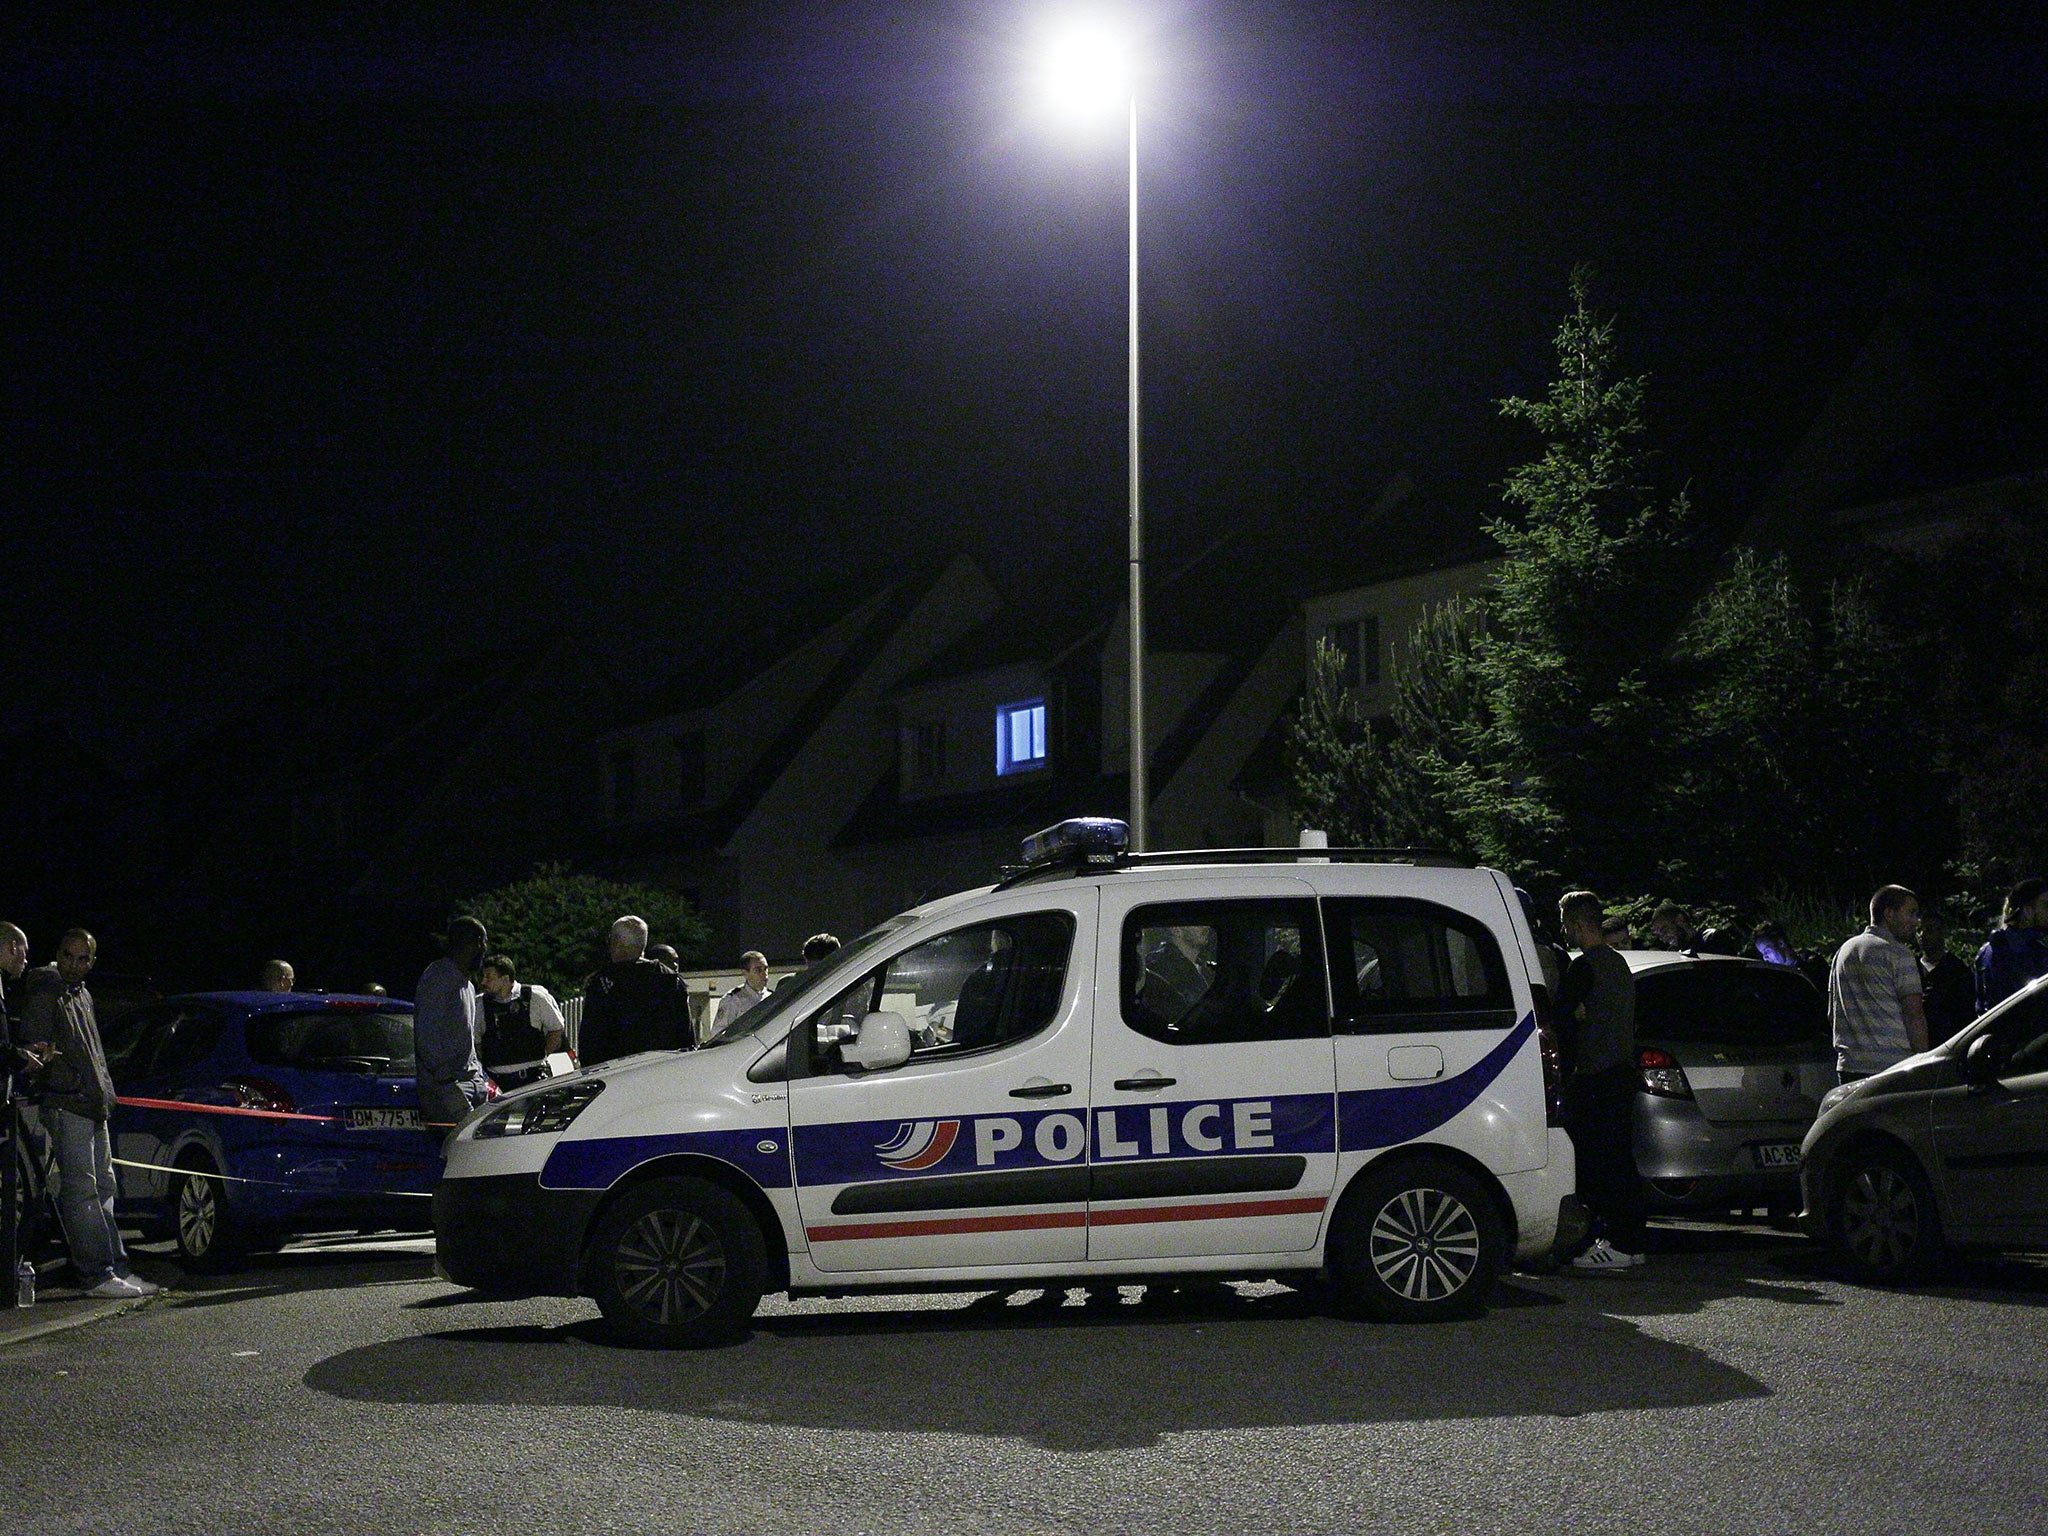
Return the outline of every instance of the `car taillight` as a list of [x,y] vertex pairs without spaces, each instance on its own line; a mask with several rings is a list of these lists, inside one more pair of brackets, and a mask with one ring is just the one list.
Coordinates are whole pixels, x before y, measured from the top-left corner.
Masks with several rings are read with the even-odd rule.
[[223,1089],[235,1095],[239,1107],[282,1113],[296,1113],[296,1105],[290,1094],[278,1084],[258,1077],[239,1076],[222,1083]]
[[493,1100],[500,1096],[501,1090],[495,1081],[487,1077],[485,1083],[486,1101]]
[[1553,1021],[1548,986],[1539,983],[1532,986],[1545,1090],[1547,1127],[1565,1127],[1564,1079],[1561,1043]]
[[1692,1099],[1693,1093],[1683,1068],[1670,1053],[1660,1048],[1647,1046],[1639,1049],[1638,1058],[1641,1091],[1657,1096],[1678,1099]]

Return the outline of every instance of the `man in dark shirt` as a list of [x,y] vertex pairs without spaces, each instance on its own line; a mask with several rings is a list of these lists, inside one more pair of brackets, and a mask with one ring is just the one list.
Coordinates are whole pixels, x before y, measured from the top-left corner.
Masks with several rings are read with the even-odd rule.
[[1975,980],[1969,966],[1947,948],[1949,930],[1944,917],[1932,910],[1923,910],[1919,927],[1920,965],[1923,981],[1923,1005],[1929,1047],[1948,1041],[1975,1018]]
[[1580,1192],[1597,1220],[1600,1234],[1589,1248],[1572,1261],[1576,1270],[1622,1273],[1645,1264],[1645,1213],[1633,1148],[1634,1105],[1638,1088],[1633,977],[1627,962],[1607,942],[1601,901],[1592,892],[1576,891],[1560,901],[1560,919],[1569,941],[1581,951],[1570,961],[1560,993],[1560,1011],[1572,1066],[1567,1090],[1568,1122],[1576,1152]]
[[489,1093],[477,1052],[480,1020],[479,1003],[473,978],[487,948],[488,932],[480,919],[464,915],[451,921],[445,955],[425,968],[415,989],[414,1018],[417,1091],[423,1119],[430,1129],[444,1132],[462,1121]]
[[42,1070],[41,1113],[56,1154],[59,1214],[73,1265],[89,1295],[111,1299],[152,1295],[158,1287],[131,1275],[114,1211],[117,1188],[112,1165],[110,1122],[115,1095],[100,1039],[92,999],[84,982],[96,959],[96,939],[82,928],[63,934],[56,963],[32,973],[21,1029],[22,1040]]
[[653,1050],[689,1049],[694,1045],[684,981],[676,971],[645,956],[649,930],[643,919],[628,915],[614,922],[607,938],[608,963],[587,980],[577,1048],[578,1065],[587,1068],[609,1060]]

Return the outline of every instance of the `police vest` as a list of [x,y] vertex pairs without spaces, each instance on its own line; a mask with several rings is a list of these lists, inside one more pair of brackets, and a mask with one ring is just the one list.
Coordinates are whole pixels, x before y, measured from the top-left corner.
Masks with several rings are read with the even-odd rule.
[[484,1012],[479,1058],[486,1070],[497,1070],[536,1062],[543,1058],[544,1039],[531,1023],[532,990],[523,988],[516,998],[502,1003],[486,994],[481,1000]]

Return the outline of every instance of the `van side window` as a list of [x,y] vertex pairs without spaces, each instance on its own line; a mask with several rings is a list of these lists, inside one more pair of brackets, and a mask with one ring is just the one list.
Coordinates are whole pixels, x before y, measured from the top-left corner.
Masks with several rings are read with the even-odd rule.
[[1121,1009],[1124,1022],[1143,1035],[1171,1044],[1202,1044],[1321,1037],[1330,1031],[1313,901],[1273,899],[1176,903],[1137,907],[1124,920],[1121,951]]
[[966,1053],[1011,1043],[1043,1030],[1055,1019],[1064,991],[1075,931],[1074,917],[1067,912],[1040,912],[1004,918],[945,933],[906,950],[844,991],[814,1017],[811,1032],[811,1073],[837,1072],[837,1045],[857,1035],[863,1018],[871,1011],[895,1012],[904,1018],[912,1033],[914,1059]]
[[1500,947],[1490,929],[1471,916],[1432,903],[1402,898],[1336,898],[1322,903],[1331,961],[1332,996],[1338,1033],[1397,1033],[1424,1030],[1501,1028],[1514,1023],[1514,1001]]

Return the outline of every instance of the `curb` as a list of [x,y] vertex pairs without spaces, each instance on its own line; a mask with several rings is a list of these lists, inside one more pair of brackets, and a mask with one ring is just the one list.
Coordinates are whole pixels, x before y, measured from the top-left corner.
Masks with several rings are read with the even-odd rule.
[[[148,1297],[134,1297],[99,1301],[90,1306],[14,1328],[3,1326],[8,1313],[0,1312],[0,1348],[87,1325],[103,1319],[138,1309],[154,1298]],[[61,1306],[67,1303],[58,1302],[45,1305]]]

